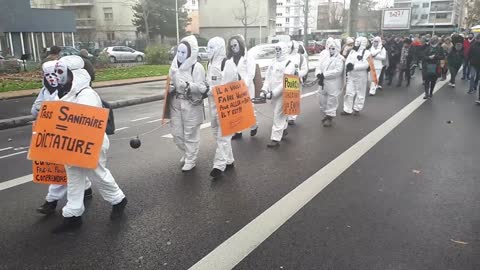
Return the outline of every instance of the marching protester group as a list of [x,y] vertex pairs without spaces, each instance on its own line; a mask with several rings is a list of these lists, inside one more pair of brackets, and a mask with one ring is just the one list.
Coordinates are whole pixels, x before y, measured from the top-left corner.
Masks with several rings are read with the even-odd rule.
[[[243,80],[248,89],[248,94],[252,100],[259,97],[270,101],[273,111],[273,120],[268,148],[276,148],[287,134],[287,126],[295,124],[296,117],[285,115],[283,109],[284,75],[295,75],[303,79],[308,73],[308,62],[299,51],[299,43],[295,41],[277,43],[275,47],[275,57],[267,70],[261,91],[256,91],[254,80],[256,67],[255,60],[248,53],[244,38],[239,34],[226,41],[220,37],[209,39],[207,47],[209,61],[206,69],[201,63],[197,62],[199,47],[195,36],[187,36],[178,44],[177,53],[172,62],[169,73],[170,83],[167,87],[170,98],[170,122],[173,139],[181,154],[182,171],[187,172],[196,167],[200,141],[200,127],[204,119],[204,99],[208,99],[208,106],[211,113],[211,126],[216,142],[216,149],[210,176],[215,179],[222,176],[223,172],[233,168],[235,161],[231,143],[232,138],[241,139],[241,133],[224,136],[221,129],[219,115],[213,96],[213,87]],[[315,69],[315,76],[318,87],[320,109],[323,114],[322,123],[324,127],[331,127],[339,109],[344,116],[360,114],[364,107],[367,93],[373,97],[385,84],[390,85],[397,79],[397,86],[409,86],[415,68],[421,69],[425,95],[424,99],[430,99],[438,79],[445,80],[448,70],[451,74],[449,86],[455,87],[455,77],[463,65],[463,80],[470,80],[468,94],[476,91],[480,74],[480,35],[475,38],[472,33],[464,37],[455,33],[449,37],[430,36],[402,38],[398,36],[376,37],[370,40],[364,37],[347,38],[343,41],[329,37]],[[45,203],[36,211],[46,215],[53,214],[59,200],[67,196],[67,203],[63,209],[64,222],[54,229],[55,233],[71,230],[81,226],[85,199],[92,197],[91,182],[95,183],[103,198],[112,205],[111,219],[121,217],[128,200],[105,165],[110,140],[105,134],[97,168],[89,169],[65,165],[68,182],[66,186],[50,185]],[[102,102],[99,96],[91,87],[92,76],[86,71],[84,61],[79,56],[68,56],[47,61],[43,64],[44,86],[32,108],[32,113],[35,117],[40,111],[42,102],[58,100],[102,108]],[[250,127],[250,135],[255,136],[258,131],[258,123]],[[339,97],[343,94],[343,107],[339,103]]]

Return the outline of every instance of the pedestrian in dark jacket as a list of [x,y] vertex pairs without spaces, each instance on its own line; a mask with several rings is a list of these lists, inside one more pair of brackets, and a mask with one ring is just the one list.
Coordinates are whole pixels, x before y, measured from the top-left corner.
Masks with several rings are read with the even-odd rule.
[[[470,62],[470,89],[469,89],[468,93],[473,93],[477,89],[479,78],[480,80],[480,35],[476,35],[475,42],[471,44],[471,45],[469,53],[468,58]],[[480,101],[480,97],[479,95],[479,99]]]
[[449,52],[447,57],[448,69],[450,72],[451,78],[449,84],[453,89],[455,86],[455,79],[458,72],[463,63],[463,44],[461,43],[456,43],[453,49]]
[[471,45],[474,41],[474,35],[473,33],[469,33],[463,44],[464,54],[463,73],[462,80],[470,80],[470,69],[469,54]]
[[403,79],[404,81],[404,78],[407,82],[406,86],[408,87],[410,84],[410,67],[411,67],[414,55],[414,49],[411,45],[412,41],[408,38],[404,40],[402,49],[401,50],[399,62],[398,67],[399,75],[397,87],[401,87]]
[[442,60],[446,57],[443,48],[439,44],[439,40],[437,36],[433,36],[430,41],[430,45],[425,51],[422,65],[424,68],[422,69],[425,81],[424,86],[425,94],[424,99],[432,98],[433,94],[433,91],[437,81],[438,77],[441,76],[440,60]]
[[94,67],[92,63],[89,59],[88,56],[88,52],[85,48],[80,51],[80,55],[84,62],[84,69],[87,71],[91,78],[91,82],[90,85],[95,79],[95,71]]
[[398,64],[400,60],[401,52],[403,46],[402,39],[399,37],[395,37],[395,39],[389,44],[387,49],[389,62],[389,66],[386,71],[386,74],[388,82],[387,85],[391,85],[392,82],[395,75],[395,72]]

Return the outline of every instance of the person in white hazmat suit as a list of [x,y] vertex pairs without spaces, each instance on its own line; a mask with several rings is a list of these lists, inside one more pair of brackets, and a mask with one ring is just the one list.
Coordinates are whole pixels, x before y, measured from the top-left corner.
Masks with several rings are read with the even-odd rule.
[[[254,59],[248,55],[247,50],[246,43],[242,35],[235,35],[228,40],[227,45],[227,58],[229,62],[233,62],[237,68],[238,76],[238,80],[244,80],[249,90],[250,96],[253,99],[255,96],[255,89],[254,80],[256,68],[256,64]],[[258,125],[256,124],[250,128],[250,136],[255,136],[258,132]],[[242,132],[237,132],[231,139],[238,139],[242,137]],[[255,114],[255,108],[254,111]]]
[[171,128],[175,143],[182,154],[181,162],[185,164],[181,170],[185,172],[191,170],[195,167],[200,143],[200,127],[203,121],[204,115],[203,98],[207,93],[206,76],[204,66],[197,62],[199,48],[196,37],[192,35],[183,38],[178,46],[176,55],[171,65],[169,73],[171,80],[170,93],[171,97],[170,104]]
[[[106,167],[107,157],[107,152],[109,148],[109,140],[106,134],[104,136],[97,168],[93,169],[89,169],[72,166],[65,166],[68,180],[67,189],[67,203],[63,209],[63,214],[64,220],[62,224],[54,229],[52,233],[58,233],[71,230],[79,227],[82,223],[81,217],[84,211],[84,192],[87,181],[87,177],[96,184],[100,193],[104,199],[112,205],[112,209],[110,217],[112,220],[118,218],[122,215],[127,203],[127,199],[110,172]],[[60,87],[59,92],[62,101],[70,102],[80,104],[102,108],[102,102],[99,96],[90,86],[90,77],[87,71],[83,68],[84,62],[80,56],[67,56],[60,59],[56,65],[55,69]]]
[[[387,55],[386,50],[383,45],[382,42],[381,37],[377,36],[373,39],[372,46],[370,49],[370,53],[373,59],[374,64],[377,78],[377,81],[380,81],[380,77],[384,64],[383,64],[386,59]],[[376,94],[377,89],[381,89],[381,85],[378,85],[372,80],[369,93],[372,97]]]
[[332,126],[332,121],[336,114],[338,106],[338,98],[342,91],[343,87],[344,57],[340,54],[341,46],[339,41],[333,41],[331,40],[326,43],[326,49],[330,55],[328,59],[320,63],[318,70],[319,74],[319,80],[322,84],[319,86],[320,102],[320,107],[325,116],[322,121],[324,127],[328,127]]
[[351,115],[353,112],[356,116],[362,110],[364,106],[368,80],[368,70],[369,66],[368,59],[370,52],[366,49],[368,42],[367,38],[363,37],[360,37],[356,39],[354,48],[350,52],[346,60],[346,74],[347,80],[346,89],[346,93],[344,97],[344,106],[342,115]]
[[229,83],[238,80],[238,76],[236,66],[233,61],[227,62],[225,40],[220,37],[214,37],[208,41],[207,47],[208,57],[209,59],[207,71],[207,82],[210,88],[208,95],[208,101],[212,117],[211,124],[216,141],[216,150],[213,164],[213,168],[210,174],[214,179],[220,177],[225,170],[234,167],[234,160],[231,142],[232,135],[224,136],[223,137],[215,101],[213,95],[213,87]]
[[[290,53],[289,60],[290,61],[294,64],[295,68],[295,75],[299,76],[301,81],[308,73],[308,65],[307,60],[303,55],[299,54],[299,43],[296,41],[293,41],[289,42],[290,49]],[[295,116],[289,116],[287,117],[288,123],[288,125],[294,125],[296,118],[297,120],[297,115],[293,115]]]
[[345,44],[342,49],[342,51],[341,53],[344,58],[347,58],[350,52],[354,46],[354,42],[355,42],[353,38],[351,37],[347,37],[345,43]]
[[288,126],[287,121],[287,117],[283,112],[284,75],[289,74],[291,75],[295,73],[295,65],[289,59],[289,47],[287,43],[281,42],[276,45],[276,57],[268,69],[265,78],[264,84],[262,88],[263,92],[262,93],[266,98],[272,100],[273,110],[274,115],[271,136],[271,142],[266,146],[270,148],[278,147],[282,138],[288,134],[287,129]]
[[[45,62],[42,66],[43,74],[43,86],[32,106],[31,113],[36,118],[41,108],[41,104],[45,101],[54,101],[59,100],[58,91],[58,79],[55,70],[57,60]],[[46,215],[50,215],[54,213],[57,206],[58,201],[66,196],[67,192],[67,185],[50,184],[49,186],[47,195],[45,199],[45,203],[40,206],[36,212]],[[84,199],[92,198],[91,182],[87,178],[85,186]]]

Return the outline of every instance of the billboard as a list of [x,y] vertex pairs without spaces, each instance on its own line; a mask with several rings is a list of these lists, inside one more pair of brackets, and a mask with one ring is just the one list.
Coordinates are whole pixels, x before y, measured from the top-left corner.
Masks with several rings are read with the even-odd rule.
[[391,9],[387,9],[383,10],[382,19],[382,29],[385,30],[394,30],[409,29],[410,27],[411,8],[393,8]]

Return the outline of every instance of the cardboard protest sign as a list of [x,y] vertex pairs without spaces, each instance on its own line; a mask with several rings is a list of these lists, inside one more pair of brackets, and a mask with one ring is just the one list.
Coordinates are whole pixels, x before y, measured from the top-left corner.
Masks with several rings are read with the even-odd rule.
[[284,81],[283,104],[283,113],[286,115],[300,115],[300,107],[301,93],[300,89],[301,85],[299,77],[294,75],[284,75]]
[[64,165],[61,165],[52,163],[36,161],[32,161],[33,169],[33,182],[43,184],[48,184],[67,185],[67,176]]
[[378,85],[378,80],[374,64],[373,58],[370,56],[369,55],[368,61],[370,69],[370,73],[372,78],[372,81],[376,84],[374,85]]
[[60,101],[49,101],[41,103],[43,104],[36,121],[30,145],[30,149],[28,158],[31,160],[41,161],[93,169],[97,167],[100,153],[105,133],[108,117],[109,110],[101,108]]
[[171,98],[169,94],[170,87],[170,83],[171,81],[170,77],[167,77],[166,81],[164,99],[164,104],[162,120],[162,125],[166,123],[166,120],[170,119],[170,102]]
[[213,93],[222,131],[222,136],[227,136],[246,129],[252,126],[256,123],[253,106],[249,94],[248,88],[243,80],[223,85],[213,87]]

